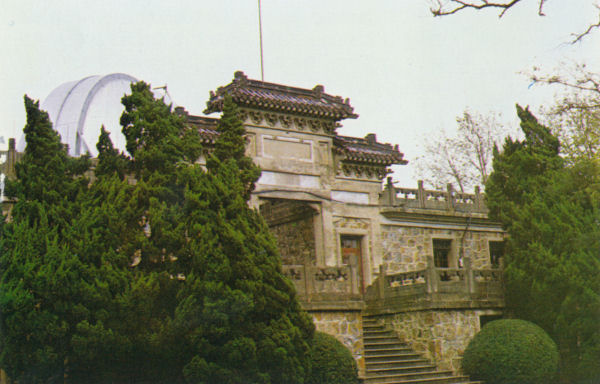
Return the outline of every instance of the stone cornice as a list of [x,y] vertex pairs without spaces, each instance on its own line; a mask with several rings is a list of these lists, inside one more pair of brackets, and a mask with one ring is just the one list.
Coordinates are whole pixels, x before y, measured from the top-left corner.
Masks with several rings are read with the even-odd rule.
[[501,223],[490,220],[485,214],[468,214],[460,212],[438,211],[421,209],[407,210],[400,208],[383,207],[380,211],[381,215],[390,221],[390,224],[401,224],[422,226],[431,227],[456,227],[463,228],[468,226],[472,229],[481,229],[499,231],[503,231]]
[[323,134],[329,136],[333,136],[337,126],[335,122],[327,119],[323,119],[299,116],[294,116],[287,114],[277,113],[245,108],[240,108],[240,112],[239,116],[242,121],[246,123],[269,128],[276,128],[318,134]]

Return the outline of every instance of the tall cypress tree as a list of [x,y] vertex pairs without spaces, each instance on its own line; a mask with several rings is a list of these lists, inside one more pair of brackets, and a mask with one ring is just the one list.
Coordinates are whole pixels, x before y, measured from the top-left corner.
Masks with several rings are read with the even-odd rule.
[[[96,179],[92,184],[78,174],[87,160],[69,159],[44,113],[33,103],[28,104],[28,150],[13,188],[19,198],[13,222],[0,224],[0,309],[3,313],[0,330],[0,364],[12,378],[21,382],[120,383],[302,383],[308,368],[308,343],[315,328],[307,314],[300,309],[292,283],[283,276],[276,246],[260,216],[246,202],[259,171],[243,153],[243,130],[227,131],[217,143],[219,156],[211,157],[209,173],[193,162],[199,153],[199,134],[189,128],[160,100],[153,99],[148,84],[132,84],[132,94],[123,98],[125,109],[122,120],[130,158],[116,152],[105,130],[101,133]],[[241,127],[229,108],[223,116],[230,126]],[[134,169],[136,182],[122,177],[122,169]],[[49,185],[34,185],[37,177]]]
[[546,127],[540,125],[530,112],[517,107],[525,139],[521,141],[506,140],[502,151],[495,150],[493,170],[486,186],[486,194],[491,217],[500,220],[509,233],[505,272],[507,309],[512,316],[532,321],[544,328],[557,343],[561,356],[561,374],[564,382],[585,383],[600,376],[597,363],[600,359],[600,327],[597,320],[600,315],[600,234],[597,223],[600,218],[598,195],[600,191],[600,170],[597,163],[584,160],[567,167],[559,154],[559,142]]
[[308,343],[312,338],[314,327],[310,318],[300,307],[292,283],[282,275],[280,258],[274,241],[260,215],[248,207],[248,199],[261,170],[245,154],[245,131],[238,115],[237,107],[228,95],[218,127],[220,135],[215,144],[215,151],[207,162],[209,172],[199,177],[188,177],[186,208],[189,222],[191,255],[188,281],[190,289],[187,300],[202,301],[195,311],[180,313],[198,321],[193,340],[198,351],[184,370],[188,381],[195,383],[301,383],[309,369],[308,354]]
[[252,159],[245,154],[246,146],[245,134],[246,132],[242,122],[239,117],[239,110],[229,94],[225,94],[224,99],[223,113],[218,123],[217,128],[219,132],[219,137],[216,141],[213,156],[208,159],[207,166],[210,171],[214,172],[218,172],[220,163],[228,161],[233,161],[239,172],[239,178],[244,187],[243,197],[248,200],[261,173],[260,168],[254,163]]

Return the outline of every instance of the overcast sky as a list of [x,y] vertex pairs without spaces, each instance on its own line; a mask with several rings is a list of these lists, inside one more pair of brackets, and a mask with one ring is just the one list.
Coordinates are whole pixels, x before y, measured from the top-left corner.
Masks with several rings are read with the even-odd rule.
[[[597,19],[597,11],[588,0],[547,0],[544,17],[537,17],[537,0],[525,0],[500,19],[494,11],[468,12],[445,18],[432,18],[428,0],[355,1],[351,0],[262,0],[265,73],[265,81],[309,88],[322,83],[327,93],[349,98],[360,118],[343,122],[339,134],[362,137],[373,131],[380,141],[398,144],[409,161],[421,154],[423,141],[440,130],[452,131],[456,125],[455,118],[467,108],[478,112],[497,111],[502,113],[508,124],[516,125],[514,104],[531,105],[535,111],[541,105],[551,103],[558,89],[530,85],[528,78],[521,73],[537,66],[549,71],[574,63],[586,63],[590,69],[600,69],[600,30],[577,45],[568,45],[571,33],[580,31]],[[260,79],[257,0],[184,1],[66,0],[0,0],[0,90],[0,137],[19,137],[24,124],[23,94],[42,100],[59,84],[88,76],[123,72],[158,86],[166,84],[174,102],[194,114],[202,114],[210,91],[231,81],[235,70],[242,70],[251,78]],[[405,187],[414,184],[413,168],[409,165],[394,175]]]

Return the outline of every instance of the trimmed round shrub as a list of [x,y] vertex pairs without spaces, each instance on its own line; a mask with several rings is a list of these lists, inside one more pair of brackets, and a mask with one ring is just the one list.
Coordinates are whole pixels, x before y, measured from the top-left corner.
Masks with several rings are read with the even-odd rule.
[[490,322],[475,336],[466,349],[463,359],[463,371],[474,380],[482,380],[489,384],[545,384],[550,383],[557,373],[559,356],[557,348],[554,342],[542,328],[530,322],[514,319],[504,319]]
[[307,384],[351,384],[358,383],[357,365],[350,351],[339,341],[333,336],[316,331],[314,337],[310,352],[312,368],[307,380]]

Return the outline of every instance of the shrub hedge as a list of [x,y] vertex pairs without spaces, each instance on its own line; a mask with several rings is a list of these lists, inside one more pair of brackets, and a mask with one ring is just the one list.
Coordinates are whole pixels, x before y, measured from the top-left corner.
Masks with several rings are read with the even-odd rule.
[[325,333],[316,331],[314,336],[313,343],[311,347],[311,362],[312,368],[307,380],[307,384],[353,384],[358,383],[357,365],[350,351],[339,341],[334,337]]
[[543,329],[533,323],[522,320],[512,319],[504,319],[490,322],[475,336],[466,349],[463,359],[463,371],[474,380],[482,380],[489,384],[546,384],[551,383],[556,374],[558,367],[558,353],[556,345]]

